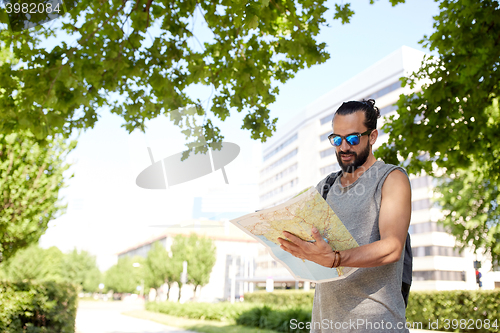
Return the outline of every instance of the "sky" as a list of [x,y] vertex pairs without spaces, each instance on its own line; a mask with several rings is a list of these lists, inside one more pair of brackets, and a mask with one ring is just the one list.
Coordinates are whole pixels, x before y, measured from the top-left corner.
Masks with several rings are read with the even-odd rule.
[[[67,187],[60,192],[61,201],[68,204],[67,212],[49,223],[49,228],[39,241],[42,247],[58,246],[64,252],[74,248],[86,250],[96,255],[99,266],[103,271],[115,262],[117,253],[158,233],[164,229],[151,226],[177,224],[192,218],[194,197],[204,197],[212,201],[203,210],[250,212],[259,208],[256,187],[259,166],[262,160],[261,143],[250,139],[250,132],[240,129],[244,114],[234,114],[224,122],[216,122],[221,129],[226,141],[235,143],[240,146],[240,152],[236,159],[225,167],[229,184],[225,183],[221,171],[163,190],[145,190],[136,185],[136,176],[151,164],[148,150],[150,146],[155,161],[183,151],[186,143],[184,136],[166,117],[162,116],[148,122],[146,132],[135,131],[130,134],[121,126],[121,118],[103,109],[95,127],[79,134],[77,147],[69,156],[68,162],[73,165],[67,173]],[[418,42],[425,36],[432,33],[433,16],[438,14],[438,6],[433,0],[409,0],[404,4],[392,7],[387,0],[380,0],[371,5],[368,0],[353,1],[351,7],[356,13],[349,24],[343,25],[338,21],[333,21],[333,11],[325,13],[331,27],[323,27],[317,40],[326,43],[331,57],[326,63],[302,70],[290,81],[279,85],[280,93],[275,103],[270,106],[272,118],[278,118],[277,128],[286,126],[287,122],[303,110],[307,105],[404,45],[427,52]],[[210,94],[210,89],[195,87],[189,92],[206,100]],[[334,2],[330,2],[328,7],[333,7]]]

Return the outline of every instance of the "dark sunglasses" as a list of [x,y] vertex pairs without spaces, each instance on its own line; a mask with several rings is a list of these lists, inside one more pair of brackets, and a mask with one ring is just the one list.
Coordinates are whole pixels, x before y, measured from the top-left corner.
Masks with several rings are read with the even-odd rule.
[[348,144],[351,145],[359,145],[361,136],[372,134],[370,133],[375,129],[370,129],[366,131],[360,134],[361,133],[355,133],[345,136],[338,135],[333,133],[328,136],[328,138],[330,142],[333,146],[340,146],[342,143],[342,139],[345,139]]

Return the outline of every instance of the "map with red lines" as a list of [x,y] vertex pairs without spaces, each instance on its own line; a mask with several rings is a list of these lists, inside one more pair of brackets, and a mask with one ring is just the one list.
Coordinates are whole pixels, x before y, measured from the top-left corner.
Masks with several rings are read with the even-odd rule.
[[271,254],[278,262],[282,263],[297,280],[317,282],[326,282],[345,277],[357,269],[356,268],[342,267],[335,269],[328,268],[309,261],[296,258],[279,247],[278,237],[283,237],[282,231],[287,231],[306,241],[314,241],[311,232],[312,227],[316,226],[322,236],[334,250],[343,250],[357,247],[358,244],[335,213],[318,192],[314,186],[299,195],[280,205],[243,216],[230,221],[251,236],[257,239],[269,249]]

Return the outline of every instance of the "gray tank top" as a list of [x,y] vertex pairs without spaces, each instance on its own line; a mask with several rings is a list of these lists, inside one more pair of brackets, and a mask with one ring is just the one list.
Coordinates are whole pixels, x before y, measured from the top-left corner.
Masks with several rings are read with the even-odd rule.
[[[404,248],[398,262],[377,267],[365,268],[359,268],[345,279],[329,282],[316,284],[311,326],[311,332],[410,332],[405,326],[405,306],[401,291],[404,252]],[[405,169],[381,161],[377,161],[353,183],[345,187],[340,186],[340,176],[336,179],[329,192],[326,200],[355,239],[360,246],[380,240],[378,223],[381,200],[382,186],[389,173],[398,168],[407,175]],[[323,179],[316,187],[320,193],[326,179]]]

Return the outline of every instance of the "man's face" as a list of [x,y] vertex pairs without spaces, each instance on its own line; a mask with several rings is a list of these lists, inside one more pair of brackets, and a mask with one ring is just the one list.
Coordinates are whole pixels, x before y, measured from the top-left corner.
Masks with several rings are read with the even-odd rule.
[[[371,151],[370,146],[370,135],[365,135],[360,137],[360,144],[353,146],[349,145],[343,138],[341,145],[336,147],[336,154],[339,165],[344,173],[352,173],[365,163]],[[349,115],[336,115],[333,122],[333,133],[344,136],[355,133],[364,133],[367,129],[364,124],[365,117],[363,112],[356,112]]]

